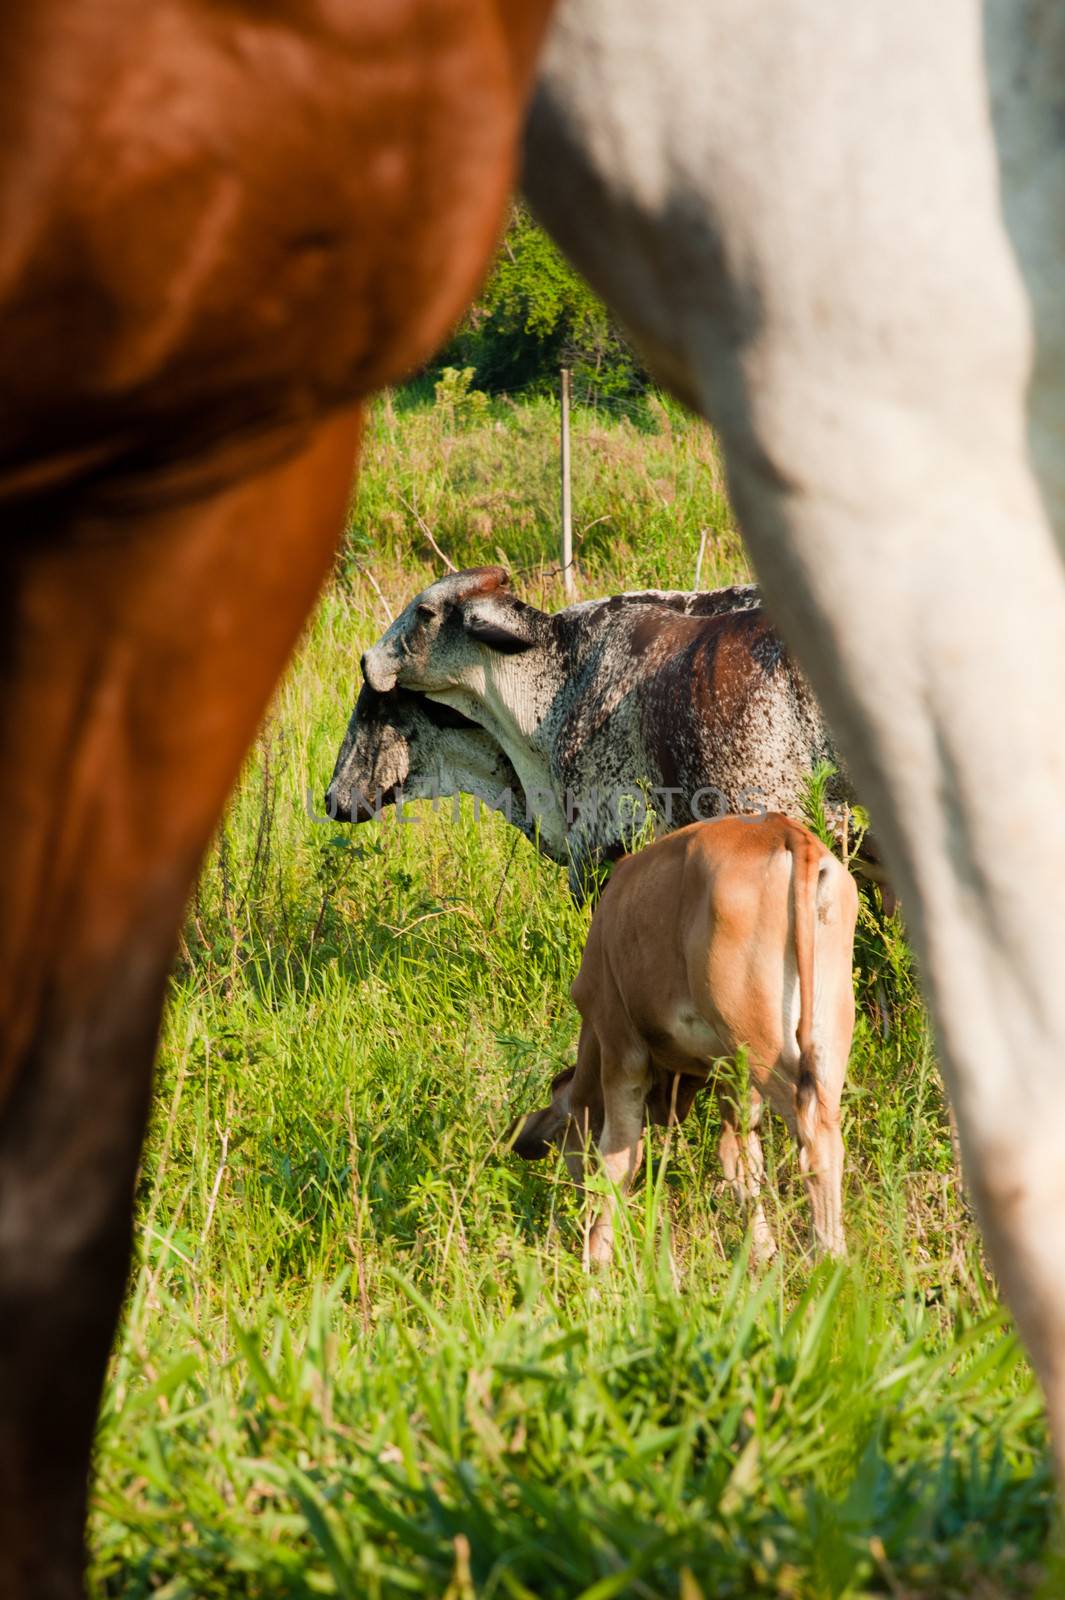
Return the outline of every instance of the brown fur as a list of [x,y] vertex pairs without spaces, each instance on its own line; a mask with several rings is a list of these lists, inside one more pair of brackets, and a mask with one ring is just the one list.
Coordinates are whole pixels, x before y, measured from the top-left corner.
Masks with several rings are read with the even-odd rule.
[[42,0],[7,17],[0,69],[0,487],[5,529],[0,555],[0,880],[4,887],[0,971],[0,1597],[71,1600],[80,1594],[87,1470],[99,1388],[127,1273],[132,1196],[161,1000],[185,897],[249,740],[331,562],[350,489],[362,396],[425,359],[458,315],[484,267],[513,175],[513,151],[547,0],[507,7],[494,0],[403,0],[387,6],[192,0]]
[[[855,1015],[850,965],[858,897],[851,877],[808,830],[776,813],[762,820],[732,817],[689,826],[624,859],[615,870],[594,916],[572,996],[583,1018],[576,1070],[555,1080],[550,1106],[526,1119],[513,1139],[516,1152],[533,1158],[553,1142],[565,1149],[575,1176],[580,1175],[586,1131],[598,1144],[608,1173],[623,1193],[639,1163],[643,1122],[681,1121],[718,1060],[746,1046],[755,1098],[747,1129],[726,1082],[719,1084],[724,1126],[720,1154],[737,1197],[753,1203],[754,1249],[764,1256],[775,1247],[759,1202],[762,1156],[757,1126],[763,1100],[781,1113],[798,1142],[820,1248],[842,1250],[840,1098]],[[607,1259],[612,1251],[613,1207],[595,1219],[588,1244],[591,1258]]]

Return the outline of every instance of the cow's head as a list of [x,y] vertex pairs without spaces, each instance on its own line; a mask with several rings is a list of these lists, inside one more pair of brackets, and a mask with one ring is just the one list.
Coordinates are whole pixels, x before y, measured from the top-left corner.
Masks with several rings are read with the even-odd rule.
[[400,791],[406,799],[442,797],[465,792],[490,800],[508,790],[512,796],[512,818],[520,826],[524,818],[521,786],[510,762],[490,734],[452,708],[400,690],[380,695],[364,684],[353,711],[326,796],[326,812],[340,822],[359,822],[373,818],[382,806],[394,803]]
[[506,1135],[510,1150],[527,1161],[545,1158],[553,1148],[561,1149],[569,1156],[580,1157],[589,1139],[597,1140],[602,1131],[603,1111],[599,1094],[594,1095],[594,1103],[575,1093],[576,1067],[569,1067],[552,1080],[550,1102],[546,1107],[516,1119]]
[[537,643],[536,620],[542,615],[520,601],[510,592],[508,573],[501,567],[484,567],[454,573],[429,586],[414,599],[362,659],[364,681],[381,694],[397,687],[431,692],[457,688],[481,688],[488,653],[511,655],[529,650]]

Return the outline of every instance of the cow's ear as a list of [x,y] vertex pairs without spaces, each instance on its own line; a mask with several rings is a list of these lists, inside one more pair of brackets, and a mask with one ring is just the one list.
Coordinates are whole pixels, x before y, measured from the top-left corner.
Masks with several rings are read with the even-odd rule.
[[536,641],[526,620],[519,611],[501,606],[466,606],[463,612],[463,627],[469,637],[503,654],[518,654],[533,648]]

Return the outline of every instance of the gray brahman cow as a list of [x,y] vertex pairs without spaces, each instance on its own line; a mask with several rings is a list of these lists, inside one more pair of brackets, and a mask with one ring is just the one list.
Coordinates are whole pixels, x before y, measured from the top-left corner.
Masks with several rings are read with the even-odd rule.
[[[471,730],[468,751],[475,781],[467,784],[459,766],[443,771],[441,732],[422,728],[425,755],[410,755],[410,714],[419,699],[427,722],[450,711],[492,738],[499,753],[492,775],[512,774],[518,790],[495,800],[550,858],[568,866],[573,892],[583,893],[596,863],[622,854],[649,797],[664,830],[723,812],[775,809],[800,812],[811,771],[836,755],[820,710],[749,586],[689,595],[624,594],[548,614],[524,603],[510,591],[506,570],[492,566],[448,575],[416,596],[362,661],[366,683],[336,767],[327,803],[330,812],[350,817],[359,797],[385,791],[404,763],[413,779],[412,796],[442,779],[441,794],[464,788],[485,798],[486,747]],[[398,718],[389,734],[389,698],[399,690]],[[450,740],[448,756],[462,760],[462,738]],[[836,778],[836,798],[849,798],[844,780]]]
[[482,727],[444,703],[400,690],[381,695],[364,683],[357,698],[326,795],[327,816],[337,822],[359,822],[378,818],[385,807],[411,800],[468,794],[494,808],[505,809],[508,819],[532,840],[537,828],[524,809],[524,795],[515,770],[497,742]]

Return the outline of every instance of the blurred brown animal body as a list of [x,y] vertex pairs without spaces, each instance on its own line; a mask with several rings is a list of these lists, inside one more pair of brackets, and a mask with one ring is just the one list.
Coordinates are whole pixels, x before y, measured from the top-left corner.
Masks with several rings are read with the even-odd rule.
[[[717,1086],[724,1126],[718,1151],[736,1197],[752,1207],[753,1253],[764,1260],[776,1247],[759,1197],[765,1165],[758,1130],[763,1100],[782,1115],[798,1144],[818,1248],[837,1255],[843,1250],[840,1103],[854,1023],[852,956],[858,893],[848,872],[808,830],[778,813],[762,819],[728,817],[680,829],[617,865],[595,914],[572,995],[582,1018],[576,1067],[555,1078],[550,1106],[523,1119],[513,1149],[529,1160],[546,1154],[553,1143],[563,1148],[574,1179],[580,1182],[589,1137],[599,1146],[605,1170],[622,1196],[641,1162],[644,1123],[682,1120],[717,1059],[747,1047],[754,1099],[750,1116],[738,1105],[734,1083]],[[612,1200],[593,1221],[588,1236],[588,1259],[603,1262],[612,1255],[617,1203]]]
[[81,1593],[86,1478],[98,1393],[128,1268],[131,1204],[162,996],[185,897],[249,740],[332,560],[351,485],[362,396],[426,358],[471,295],[497,231],[546,2],[507,8],[493,0],[402,0],[392,5],[108,0],[45,0],[7,17],[0,64],[0,373],[1,500],[0,837],[0,1478],[0,1597],[69,1600]]

